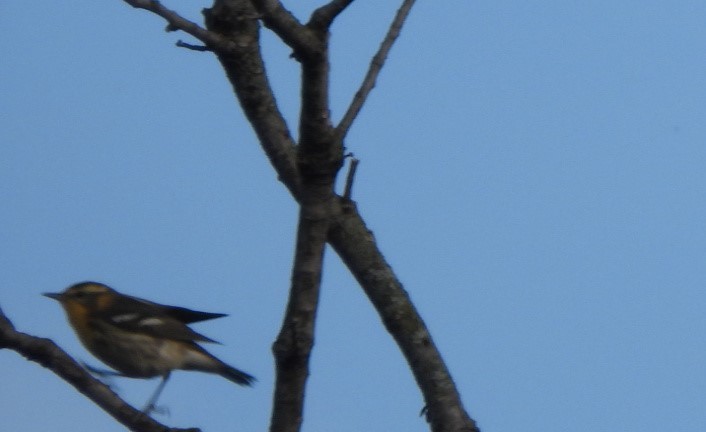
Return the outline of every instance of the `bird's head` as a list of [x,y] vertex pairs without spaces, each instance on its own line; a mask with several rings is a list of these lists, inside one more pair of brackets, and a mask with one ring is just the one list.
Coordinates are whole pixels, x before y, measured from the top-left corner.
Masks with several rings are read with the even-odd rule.
[[94,282],[82,282],[71,286],[62,292],[58,293],[43,293],[44,296],[51,298],[60,302],[64,308],[79,308],[92,310],[101,309],[113,300],[116,294],[115,290],[102,283]]

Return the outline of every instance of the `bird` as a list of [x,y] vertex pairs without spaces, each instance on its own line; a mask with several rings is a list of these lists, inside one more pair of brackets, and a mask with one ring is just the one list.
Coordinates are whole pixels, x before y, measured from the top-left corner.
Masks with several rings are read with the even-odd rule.
[[156,402],[173,370],[191,370],[217,374],[241,386],[252,386],[257,379],[253,376],[227,364],[205,350],[199,343],[219,343],[188,328],[188,324],[223,317],[227,314],[196,311],[181,307],[164,305],[121,293],[103,283],[88,281],[75,284],[58,293],[42,293],[47,297],[58,301],[64,309],[70,324],[81,342],[90,353],[117,372],[111,374],[133,378],[162,378],[157,388],[144,407],[143,412],[149,414],[155,407]]

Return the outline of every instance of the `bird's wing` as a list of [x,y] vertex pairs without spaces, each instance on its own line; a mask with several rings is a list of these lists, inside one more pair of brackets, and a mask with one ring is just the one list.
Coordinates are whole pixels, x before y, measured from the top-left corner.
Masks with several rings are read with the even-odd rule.
[[214,313],[198,311],[176,306],[164,306],[166,310],[165,311],[168,315],[184,323],[191,323],[203,321],[227,316],[227,314],[219,313]]
[[158,304],[141,298],[130,296],[125,296],[131,300],[130,307],[140,310],[144,309],[149,311],[160,310],[160,312],[186,324],[208,320],[227,316],[228,314],[204,312],[181,307]]
[[[168,313],[165,306],[135,298],[131,298],[103,310],[97,317],[119,329],[133,333],[139,333],[159,338],[186,341],[191,341],[219,343],[191,329],[181,320],[174,317]],[[198,313],[184,308],[179,308],[185,311]]]

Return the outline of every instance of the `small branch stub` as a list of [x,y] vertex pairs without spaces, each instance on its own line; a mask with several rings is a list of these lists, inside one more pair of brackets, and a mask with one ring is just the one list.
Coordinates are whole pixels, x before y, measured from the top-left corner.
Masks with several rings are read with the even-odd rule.
[[351,200],[352,190],[355,174],[359,163],[359,159],[355,158],[353,154],[350,154],[351,160],[345,186],[343,197],[344,199],[349,201]]
[[204,52],[209,51],[213,51],[210,47],[203,45],[195,45],[184,42],[182,40],[178,40],[175,45],[178,47],[184,48],[195,51]]

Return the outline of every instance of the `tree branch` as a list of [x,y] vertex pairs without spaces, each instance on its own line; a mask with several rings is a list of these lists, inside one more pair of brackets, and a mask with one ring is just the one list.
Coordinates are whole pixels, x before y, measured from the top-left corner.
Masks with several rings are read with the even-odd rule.
[[0,308],[0,349],[7,348],[17,352],[29,360],[33,361],[51,370],[99,406],[119,422],[131,430],[141,432],[200,432],[197,428],[182,429],[170,428],[157,422],[148,416],[132,407],[124,401],[107,386],[93,377],[82,367],[52,341],[48,339],[36,337],[16,331],[13,325]]
[[349,170],[347,176],[344,191],[342,198],[347,201],[352,200],[352,189],[356,171],[360,161],[351,154]]
[[315,10],[310,19],[308,26],[322,28],[329,28],[336,17],[346,9],[354,0],[332,0],[331,2]]
[[208,46],[224,50],[228,50],[233,48],[230,42],[217,34],[207,30],[195,23],[184,18],[177,13],[163,6],[159,0],[123,0],[127,3],[135,8],[147,10],[165,19],[168,23],[167,30],[172,31],[181,30],[193,36],[201,41]]
[[[286,312],[280,332],[272,348],[276,362],[276,383],[274,393],[270,432],[299,432],[302,423],[306,382],[309,375],[309,360],[314,341],[315,322],[318,305],[324,254],[329,223],[329,210],[331,206],[310,193],[312,189],[305,187],[300,213],[295,256],[292,273],[290,295]],[[327,186],[320,191],[326,193]]]
[[320,50],[317,54],[302,59],[301,64],[302,71],[301,90],[301,102],[299,137],[300,155],[299,160],[301,175],[314,175],[332,179],[341,167],[343,160],[343,143],[334,141],[333,127],[330,120],[329,97],[329,87],[328,36],[328,31],[317,32],[322,41]]
[[336,129],[336,136],[339,141],[343,141],[349,130],[353,122],[359,113],[370,92],[374,88],[376,80],[384,64],[388,54],[392,46],[399,35],[402,27],[411,10],[415,0],[404,0],[395,17],[379,49],[373,58],[367,73],[359,89],[356,93],[348,109]]
[[289,46],[294,50],[296,59],[307,56],[318,50],[320,42],[313,35],[308,28],[300,23],[293,14],[289,11],[277,0],[252,0],[253,5],[260,14],[264,24],[275,33]]
[[209,46],[201,45],[195,45],[178,40],[175,45],[178,47],[184,48],[195,51],[202,52],[212,51],[214,50],[208,47]]
[[[434,432],[476,432],[477,428],[464,409],[454,383],[421,318],[392,270],[386,262],[352,201],[343,201],[331,213],[338,215],[332,219],[327,239],[357,279],[382,318],[388,330],[396,340],[408,362],[424,396],[428,409],[428,416]],[[309,154],[299,155],[296,176],[291,175],[291,157],[283,160],[272,156],[271,151],[288,153],[293,146],[289,138],[275,140],[269,145],[262,144],[280,178],[299,202],[303,203],[302,179],[313,174],[305,168],[307,159],[320,169],[322,165],[316,142],[327,147],[329,152],[342,151],[342,140],[370,90],[389,50],[413,4],[412,0],[405,0],[365,80],[361,91],[357,95],[342,123],[338,127],[338,138],[325,134],[328,117],[324,115],[317,120],[300,118],[302,143]],[[239,81],[250,73],[250,69],[241,67],[245,56],[258,57],[257,64],[261,63],[260,53],[254,45],[250,54],[236,53],[227,56],[219,55],[247,115],[256,131],[267,129],[267,120],[251,113],[253,107],[243,104],[244,94],[252,88]],[[319,93],[314,85],[317,75],[322,76],[323,69],[315,70],[315,65],[303,61],[303,105],[308,95],[305,85],[311,86],[311,108],[302,108],[302,116],[314,115],[327,105],[325,94]],[[299,427],[301,419],[296,417],[301,408],[298,401],[301,393],[297,393],[296,401],[285,401],[285,393],[278,393],[283,387],[279,386],[274,398],[282,398],[281,404],[276,403],[275,411],[288,410],[286,424],[280,427],[274,413],[272,431],[292,431]],[[304,369],[298,369],[291,380],[302,391]],[[216,4],[237,3],[245,0],[217,0]],[[291,336],[283,326],[282,340]],[[241,31],[234,21],[230,31]],[[306,130],[312,134],[311,141],[305,140]],[[269,87],[263,86],[261,90],[270,92]],[[312,125],[306,126],[304,121],[312,121]],[[296,273],[293,269],[293,288]],[[309,316],[313,321],[314,315],[311,310]],[[298,296],[293,289],[290,296]],[[307,66],[311,75],[307,79]]]
[[264,62],[260,51],[258,22],[254,17],[256,12],[249,0],[216,0],[213,7],[204,11],[208,31],[222,35],[236,42],[238,50],[224,51],[215,51],[233,87],[244,113],[251,124],[265,153],[276,170],[279,178],[295,197],[299,197],[300,181],[299,168],[297,164],[296,147],[284,118],[279,110],[267,76]]
[[359,283],[376,309],[388,331],[393,337],[401,349],[423,394],[427,409],[427,417],[434,432],[479,432],[476,424],[467,414],[448,370],[424,322],[398,279],[380,251],[372,234],[367,228],[352,201],[341,200],[341,209],[335,213],[339,216],[333,221],[328,240]]
[[307,30],[308,34],[315,36],[316,48],[299,57],[302,69],[301,93],[302,101],[300,116],[299,144],[297,148],[297,162],[300,178],[300,191],[299,195],[300,211],[296,251],[292,274],[292,282],[287,310],[279,336],[273,346],[277,368],[277,374],[270,432],[299,432],[302,421],[306,383],[309,373],[309,360],[314,338],[314,331],[321,279],[324,253],[334,200],[334,188],[335,178],[343,159],[343,147],[332,141],[333,127],[330,122],[328,92],[329,88],[328,31]]
[[[280,179],[301,204],[297,249],[293,271],[290,304],[282,331],[274,347],[283,376],[275,393],[276,411],[287,411],[281,429],[273,411],[273,431],[296,431],[301,423],[301,397],[308,367],[307,346],[312,342],[307,333],[313,328],[320,275],[316,257],[323,257],[323,249],[320,245],[321,230],[330,223],[327,239],[359,282],[403,352],[425,398],[433,432],[477,432],[475,423],[466,413],[450,375],[422,320],[401,284],[384,258],[352,201],[334,202],[330,221],[325,222],[317,216],[310,220],[304,204],[311,184],[323,179],[323,185],[328,188],[329,174],[337,172],[332,156],[342,150],[342,142],[370,92],[389,52],[415,0],[404,0],[352,103],[335,131],[335,136],[330,133],[316,137],[316,131],[326,131],[327,116],[314,120],[300,119],[300,137],[306,131],[312,135],[310,140],[302,140],[308,150],[299,155],[283,119],[276,106],[259,50],[258,27],[250,0],[216,0],[213,8],[205,13],[209,31],[234,42],[237,49],[215,49],[243,108]],[[292,42],[292,38],[303,37],[299,34],[292,36],[301,25],[275,0],[252,0],[267,18],[266,22],[291,46],[306,46],[302,40]],[[316,102],[308,109],[302,109],[302,117],[314,113],[327,114],[320,107],[327,108],[326,94],[312,86],[311,90]],[[316,69],[310,64],[310,78],[304,78],[303,86],[327,75],[324,69]],[[328,40],[321,29],[316,34],[325,50],[312,52],[325,56]],[[295,401],[288,401],[282,389],[289,384],[296,393]],[[300,245],[308,245],[308,258],[299,255]],[[342,7],[345,1],[334,0],[325,7]],[[327,143],[328,152],[322,155],[316,148]],[[324,157],[329,166],[323,170],[320,157]],[[298,322],[292,316],[303,316],[306,323]],[[288,359],[296,359],[293,369],[284,370],[291,367]]]

